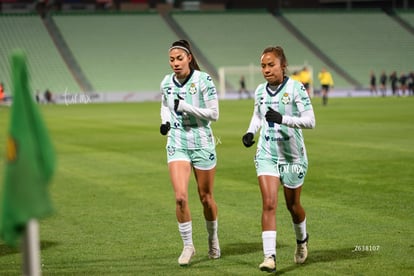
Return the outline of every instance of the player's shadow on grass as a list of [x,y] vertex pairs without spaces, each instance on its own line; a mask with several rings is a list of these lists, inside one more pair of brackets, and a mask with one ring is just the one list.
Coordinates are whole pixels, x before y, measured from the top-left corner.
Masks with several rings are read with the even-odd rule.
[[309,250],[309,254],[305,264],[299,265],[301,264],[295,264],[285,267],[276,270],[276,275],[281,275],[288,272],[292,271],[302,266],[312,265],[314,263],[329,262],[333,262],[342,260],[353,259],[357,259],[364,258],[369,256],[370,252],[357,252],[353,251],[353,248],[343,248],[339,249],[317,250],[314,251]]
[[[0,257],[8,255],[21,253],[21,249],[18,247],[14,248],[4,244],[0,244]],[[41,241],[40,244],[40,248],[41,250],[45,250],[58,244],[57,242],[49,241]]]
[[[221,244],[221,250],[222,258],[224,258],[228,256],[234,256],[247,254],[251,254],[257,252],[263,252],[262,246],[262,242],[250,242],[246,243],[231,243]],[[193,260],[192,261],[192,265],[198,264],[206,261],[210,261],[207,257],[203,259]],[[288,246],[286,245],[281,243],[277,243],[277,249],[279,249]]]
[[[235,243],[225,244],[221,249],[223,254],[227,256],[228,255],[237,255],[250,254],[256,252],[260,252],[263,250],[262,247],[262,243],[260,242],[252,242],[250,243]],[[277,249],[285,247],[286,245],[279,243],[277,245]]]
[[[221,258],[224,258],[228,256],[237,255],[251,254],[252,253],[262,251],[262,243],[260,242],[253,242],[249,243],[231,243],[221,244]],[[210,258],[209,260],[207,256],[201,259],[196,259],[192,260],[191,264],[194,265],[202,263],[207,261],[210,262]]]
[[261,250],[261,243],[253,242],[251,243],[237,243],[225,244],[221,249],[223,254],[228,255],[240,255],[247,254]]

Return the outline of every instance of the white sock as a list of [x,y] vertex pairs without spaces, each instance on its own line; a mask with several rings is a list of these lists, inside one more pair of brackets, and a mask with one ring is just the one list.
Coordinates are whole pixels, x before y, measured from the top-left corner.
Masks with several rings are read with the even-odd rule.
[[217,233],[218,227],[218,222],[217,220],[211,221],[207,221],[206,219],[206,227],[208,234],[208,239],[210,240],[217,239],[218,237]]
[[188,245],[192,246],[193,245],[192,232],[192,223],[190,220],[189,222],[179,223],[178,224],[179,231],[182,239],[183,241],[184,246],[188,246]]
[[277,232],[275,231],[263,231],[262,234],[263,248],[263,252],[265,257],[270,257],[268,256],[275,255],[276,257],[276,240]]
[[306,239],[307,234],[306,227],[306,217],[301,223],[297,224],[293,223],[294,230],[295,232],[296,238],[298,241],[302,241]]

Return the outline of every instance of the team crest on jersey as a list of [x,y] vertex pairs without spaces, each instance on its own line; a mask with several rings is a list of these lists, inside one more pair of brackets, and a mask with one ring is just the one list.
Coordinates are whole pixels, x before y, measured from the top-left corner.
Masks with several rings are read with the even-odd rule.
[[196,94],[197,93],[197,89],[195,84],[193,83],[192,83],[189,89],[189,93],[192,95]]
[[288,93],[284,93],[281,99],[281,102],[286,105],[287,104],[290,102],[290,98]]

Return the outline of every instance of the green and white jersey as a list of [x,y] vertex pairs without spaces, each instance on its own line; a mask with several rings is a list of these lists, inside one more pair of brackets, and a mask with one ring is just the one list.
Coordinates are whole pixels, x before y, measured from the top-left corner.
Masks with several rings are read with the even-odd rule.
[[[269,159],[274,160],[280,164],[287,163],[307,163],[307,158],[305,145],[301,128],[313,128],[315,125],[315,119],[310,99],[304,87],[300,82],[286,77],[281,85],[273,91],[267,82],[259,85],[255,92],[255,103],[253,116],[248,131],[254,134],[261,128],[260,135],[258,142],[256,156],[262,159]],[[281,125],[266,121],[265,115],[270,107],[280,113],[283,117]]]
[[[162,123],[170,122],[171,128],[168,134],[167,147],[187,149],[199,149],[216,146],[210,122],[218,120],[218,99],[216,89],[211,77],[206,73],[194,69],[183,83],[178,82],[173,73],[165,76],[161,83],[162,98],[161,111],[161,115]],[[180,99],[179,107],[177,112],[174,111],[174,100]]]

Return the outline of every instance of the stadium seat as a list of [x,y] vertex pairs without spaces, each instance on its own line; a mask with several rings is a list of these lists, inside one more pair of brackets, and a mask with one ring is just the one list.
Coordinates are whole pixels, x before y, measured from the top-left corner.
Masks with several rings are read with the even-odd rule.
[[0,18],[0,32],[2,36],[0,43],[0,59],[5,62],[0,62],[0,75],[6,87],[6,92],[10,92],[10,64],[6,62],[9,58],[13,50],[18,48],[24,50],[27,56],[30,73],[31,85],[33,90],[39,90],[42,94],[47,88],[53,92],[60,93],[65,91],[74,92],[80,91],[80,88],[73,78],[68,68],[62,59],[59,53],[39,16],[35,15],[2,15]]
[[394,20],[385,13],[378,10],[366,11],[334,11],[328,12],[285,12],[284,16],[297,28],[304,34],[326,54],[361,84],[365,87],[369,87],[369,76],[371,69],[378,75],[383,69],[387,72],[395,71],[400,72],[406,72],[412,70],[412,59],[406,57],[414,56],[414,36],[402,27]]
[[164,75],[170,72],[167,50],[170,44],[177,39],[162,19],[157,13],[137,13],[139,14],[61,15],[54,15],[53,18],[66,42],[84,73],[97,92],[116,92],[159,91],[159,85]]

